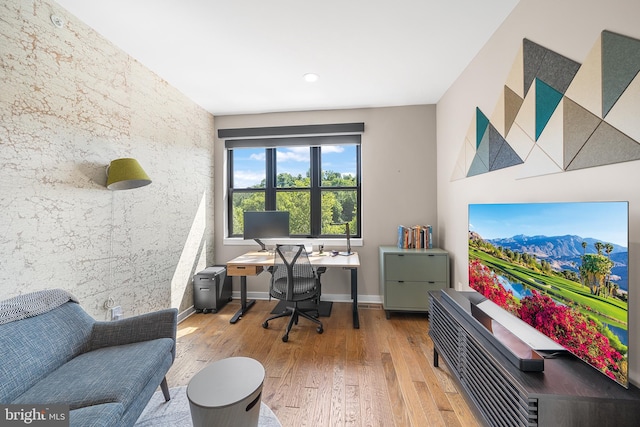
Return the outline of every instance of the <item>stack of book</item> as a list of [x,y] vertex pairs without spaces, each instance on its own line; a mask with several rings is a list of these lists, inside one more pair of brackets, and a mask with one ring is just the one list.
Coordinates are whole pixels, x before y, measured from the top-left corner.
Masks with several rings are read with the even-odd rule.
[[411,227],[400,225],[398,228],[398,238],[397,245],[399,248],[410,249],[429,249],[433,248],[433,240],[432,225],[418,225]]

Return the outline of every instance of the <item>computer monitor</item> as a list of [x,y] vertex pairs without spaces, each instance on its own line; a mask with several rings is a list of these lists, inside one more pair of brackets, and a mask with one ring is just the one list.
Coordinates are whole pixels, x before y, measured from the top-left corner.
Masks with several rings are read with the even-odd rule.
[[254,239],[261,247],[261,251],[266,251],[266,247],[260,239],[265,238],[270,238],[289,237],[289,212],[285,211],[244,211],[244,228],[243,235],[244,239]]

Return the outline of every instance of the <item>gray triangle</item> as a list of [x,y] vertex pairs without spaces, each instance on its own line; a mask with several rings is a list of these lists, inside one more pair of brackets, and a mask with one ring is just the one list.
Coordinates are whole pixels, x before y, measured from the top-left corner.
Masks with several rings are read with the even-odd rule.
[[524,85],[524,93],[526,98],[527,93],[537,74],[546,53],[546,49],[543,47],[527,39],[523,39],[523,63]]
[[502,146],[496,160],[492,166],[491,171],[497,170],[513,166],[524,163],[522,159],[518,155],[511,147],[509,144],[505,143]]
[[575,76],[581,65],[577,62],[533,42],[527,39],[523,39],[523,57],[524,89],[525,97],[534,80],[538,78],[557,91],[564,94]]
[[489,168],[493,170],[493,165],[503,144],[507,143],[491,123],[488,130],[489,140]]
[[521,159],[508,143],[492,125],[490,128],[490,165],[489,169],[492,171],[524,163]]
[[536,77],[541,80],[560,93],[564,94],[575,76],[580,67],[580,64],[553,51],[548,50],[542,62]]
[[567,97],[563,97],[564,106],[563,115],[563,167],[565,171],[593,133],[600,124],[602,120]]
[[606,122],[602,122],[565,170],[573,170],[618,163],[640,159],[640,144],[627,136]]
[[605,118],[608,113],[631,82],[640,70],[640,40],[635,39],[607,31],[602,31],[602,117]]

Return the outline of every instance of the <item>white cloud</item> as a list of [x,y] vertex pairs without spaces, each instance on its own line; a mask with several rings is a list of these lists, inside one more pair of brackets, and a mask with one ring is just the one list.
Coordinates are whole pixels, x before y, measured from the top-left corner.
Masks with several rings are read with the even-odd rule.
[[277,160],[280,162],[286,162],[290,161],[297,162],[304,162],[308,164],[310,160],[310,154],[309,147],[290,147],[285,150],[277,149]]
[[260,183],[265,177],[265,172],[263,171],[258,172],[254,171],[247,171],[245,170],[241,171],[234,171],[234,188],[244,188],[251,187]]
[[340,153],[344,152],[344,148],[343,146],[333,145],[327,145],[322,147],[322,152],[325,153]]

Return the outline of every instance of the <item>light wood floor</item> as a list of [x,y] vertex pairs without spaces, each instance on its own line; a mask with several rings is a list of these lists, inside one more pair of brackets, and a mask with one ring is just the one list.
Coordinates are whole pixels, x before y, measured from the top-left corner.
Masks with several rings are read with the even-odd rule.
[[228,322],[240,305],[234,300],[216,314],[194,314],[178,326],[177,357],[167,377],[170,387],[187,385],[192,376],[213,361],[234,356],[251,357],[261,362],[266,370],[262,399],[275,413],[284,427],[299,426],[447,426],[480,426],[454,382],[444,363],[438,368],[433,368],[433,346],[428,334],[428,320],[425,314],[393,314],[388,321],[380,305],[360,306],[360,330],[352,329],[351,304],[334,302],[331,317],[322,317],[324,333],[319,335],[311,322],[303,318],[293,329],[286,344],[281,340],[286,320],[280,319],[270,322],[268,330],[260,326],[277,302],[260,301],[235,325]]

